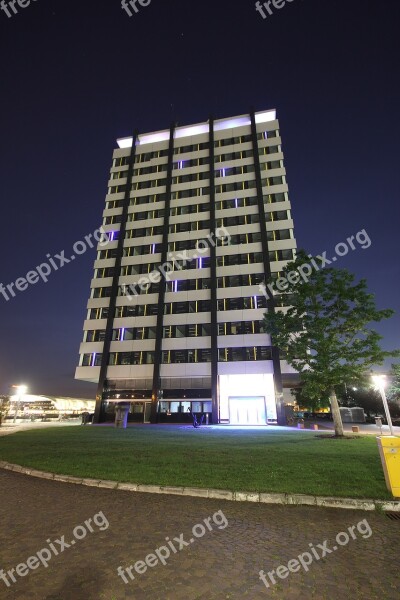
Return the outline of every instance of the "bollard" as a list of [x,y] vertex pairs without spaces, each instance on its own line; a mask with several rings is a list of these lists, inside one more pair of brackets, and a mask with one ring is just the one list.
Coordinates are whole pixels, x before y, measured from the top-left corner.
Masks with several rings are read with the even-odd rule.
[[380,435],[382,435],[382,418],[378,417],[375,417],[375,420],[376,424],[380,429]]
[[318,430],[318,424],[312,424],[311,427],[311,429],[316,430]]
[[115,427],[124,429],[127,428],[127,424],[129,409],[130,407],[129,403],[124,402],[120,402],[116,405],[115,422]]

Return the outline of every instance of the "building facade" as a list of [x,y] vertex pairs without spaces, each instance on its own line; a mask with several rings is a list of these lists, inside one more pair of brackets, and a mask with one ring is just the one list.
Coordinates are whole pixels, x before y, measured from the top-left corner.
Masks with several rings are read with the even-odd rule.
[[173,126],[167,130],[120,139],[114,152],[103,216],[104,238],[98,246],[76,378],[97,383],[95,422],[113,420],[116,402],[130,402],[130,420],[149,422],[181,422],[191,419],[192,414],[203,414],[210,423],[250,424],[285,423],[284,404],[295,376],[263,329],[262,318],[266,310],[284,310],[284,296],[268,297],[262,284],[271,277],[276,279],[287,262],[293,259],[296,246],[278,122],[274,109],[182,127]]

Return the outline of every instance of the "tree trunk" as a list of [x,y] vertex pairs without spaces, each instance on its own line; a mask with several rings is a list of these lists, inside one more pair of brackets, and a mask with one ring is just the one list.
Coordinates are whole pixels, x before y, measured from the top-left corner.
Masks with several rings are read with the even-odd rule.
[[332,387],[330,394],[330,401],[332,414],[334,423],[335,431],[335,437],[344,437],[344,432],[341,415],[338,402],[335,391]]

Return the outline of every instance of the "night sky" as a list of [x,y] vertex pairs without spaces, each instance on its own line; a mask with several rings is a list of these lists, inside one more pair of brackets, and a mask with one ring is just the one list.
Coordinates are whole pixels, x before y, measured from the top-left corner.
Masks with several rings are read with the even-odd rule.
[[[118,137],[129,136],[136,127],[143,133],[168,128],[173,120],[182,125],[205,121],[211,113],[218,119],[257,110],[277,108],[298,245],[309,252],[333,256],[335,245],[365,228],[373,244],[367,249],[357,248],[335,264],[366,278],[380,308],[399,309],[399,103],[399,0],[294,0],[264,20],[255,10],[255,0],[154,0],[129,19],[119,0],[37,0],[10,18],[0,11],[1,68],[2,94],[0,151],[2,171],[1,192],[0,283],[9,284],[62,250],[70,257],[73,244],[100,226],[112,153]],[[27,383],[30,393],[94,397],[95,385],[73,381],[96,250],[92,250],[50,275],[48,282],[30,286],[8,302],[0,295],[0,393],[8,393],[11,384]],[[400,312],[394,318],[377,326],[387,349],[400,347]]]

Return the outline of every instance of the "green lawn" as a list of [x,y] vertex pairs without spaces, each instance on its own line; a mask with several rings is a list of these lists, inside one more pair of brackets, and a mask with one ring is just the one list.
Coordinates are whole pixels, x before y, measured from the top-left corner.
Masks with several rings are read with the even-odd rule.
[[276,430],[194,429],[190,427],[157,426],[133,427],[126,430],[117,430],[111,427],[72,427],[52,428],[22,432],[0,438],[0,459],[37,469],[75,476],[115,480],[134,483],[215,488],[246,491],[280,492],[382,499],[392,498],[386,488],[375,437],[369,436],[342,440],[322,439],[313,432],[294,431],[282,433]]

